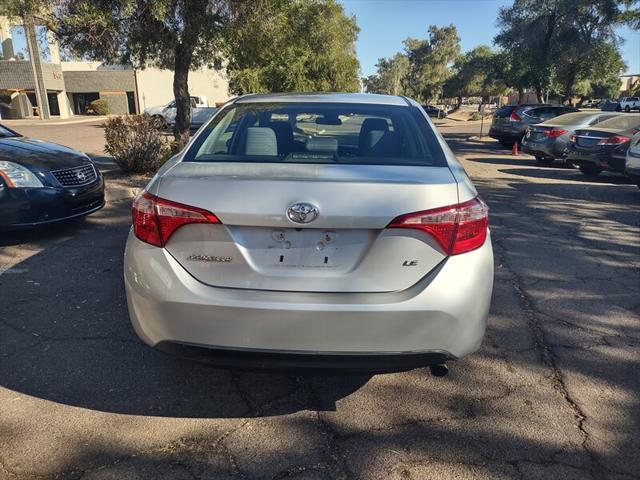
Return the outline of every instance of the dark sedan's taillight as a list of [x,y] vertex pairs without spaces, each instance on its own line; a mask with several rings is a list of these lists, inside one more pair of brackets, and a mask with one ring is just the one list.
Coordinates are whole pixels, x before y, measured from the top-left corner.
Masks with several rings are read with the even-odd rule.
[[454,255],[468,252],[480,248],[485,242],[488,226],[488,207],[479,196],[469,201],[460,204],[424,211],[407,214],[396,218],[386,228],[407,228],[420,230],[433,237],[448,255]]
[[616,136],[608,137],[603,139],[598,142],[598,145],[619,145],[624,143],[630,140],[630,138],[625,136]]
[[521,121],[523,119],[515,112],[517,111],[513,111],[510,115],[509,119],[512,121],[517,122]]
[[568,131],[563,129],[553,128],[554,129],[547,130],[545,131],[545,135],[550,138],[556,138],[561,136],[567,133]]
[[211,212],[195,207],[163,199],[144,191],[134,199],[132,206],[132,220],[134,233],[138,239],[155,246],[164,247],[172,234],[179,228],[185,225],[206,223],[211,224],[221,224],[220,220]]

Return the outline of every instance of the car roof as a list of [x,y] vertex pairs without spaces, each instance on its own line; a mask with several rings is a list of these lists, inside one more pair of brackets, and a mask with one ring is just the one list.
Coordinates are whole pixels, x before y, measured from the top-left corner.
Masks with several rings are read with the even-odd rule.
[[301,103],[346,103],[410,106],[411,104],[410,100],[404,97],[378,94],[362,93],[274,93],[270,94],[249,94],[237,98],[234,102],[239,104],[250,103],[268,103],[272,102]]

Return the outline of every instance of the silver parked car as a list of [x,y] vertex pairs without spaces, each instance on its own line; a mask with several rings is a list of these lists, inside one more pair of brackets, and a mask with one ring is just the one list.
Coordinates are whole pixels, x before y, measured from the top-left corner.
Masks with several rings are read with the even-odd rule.
[[403,97],[366,94],[284,94],[242,96],[225,105],[178,156],[167,162],[133,203],[133,227],[126,246],[124,271],[128,305],[133,326],[143,342],[161,349],[183,352],[208,350],[207,356],[227,365],[305,365],[390,370],[437,364],[475,352],[483,338],[493,285],[493,260],[487,208],[464,171],[417,102]]
[[631,140],[626,156],[625,165],[625,172],[626,176],[636,183],[640,189],[640,132],[637,132]]

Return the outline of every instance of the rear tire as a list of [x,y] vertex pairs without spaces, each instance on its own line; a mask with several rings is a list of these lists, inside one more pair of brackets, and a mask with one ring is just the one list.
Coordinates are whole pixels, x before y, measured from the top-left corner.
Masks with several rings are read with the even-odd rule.
[[551,165],[554,161],[556,159],[548,157],[536,156],[535,158],[537,162],[541,164],[542,165]]
[[514,142],[510,142],[506,140],[500,140],[499,143],[504,147],[510,149],[512,148]]
[[626,105],[624,109],[626,113],[630,113],[631,111],[631,109],[629,105]]
[[603,169],[599,167],[590,165],[581,165],[580,164],[579,169],[584,175],[591,177],[595,177],[599,175],[602,171]]

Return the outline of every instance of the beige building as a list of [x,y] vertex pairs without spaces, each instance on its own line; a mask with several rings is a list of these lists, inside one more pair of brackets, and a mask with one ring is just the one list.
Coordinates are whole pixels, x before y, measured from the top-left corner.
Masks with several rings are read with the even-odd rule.
[[640,94],[640,74],[633,75],[624,75],[620,77],[621,82],[620,91],[620,96],[625,96],[636,95]]
[[[49,36],[49,55],[44,59],[37,46],[35,25],[25,27],[28,51],[37,53],[32,60],[21,60],[15,53],[11,32],[13,26],[5,17],[0,17],[0,44],[2,55],[0,62],[0,118],[58,117],[63,118],[86,114],[92,101],[102,98],[108,102],[110,113],[117,114],[140,113],[147,107],[167,104],[173,97],[173,72],[156,68],[136,69],[129,67],[86,61],[61,61],[57,43],[53,37]],[[224,103],[229,97],[227,79],[223,73],[212,69],[201,69],[189,73],[189,90],[191,94],[206,97],[210,106]]]

